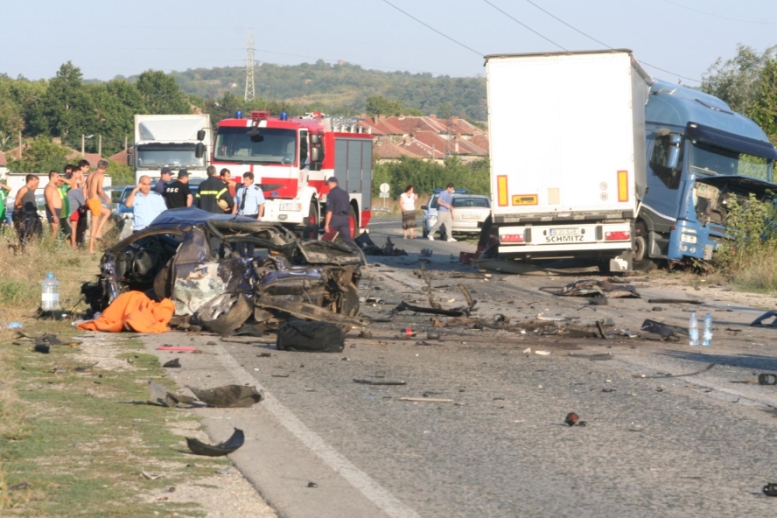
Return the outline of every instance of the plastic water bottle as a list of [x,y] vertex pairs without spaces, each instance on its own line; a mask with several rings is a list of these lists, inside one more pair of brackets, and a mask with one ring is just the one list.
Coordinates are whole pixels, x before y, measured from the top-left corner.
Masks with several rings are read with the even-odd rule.
[[704,325],[702,337],[702,346],[711,346],[712,342],[713,335],[712,328],[712,318],[710,313],[706,313],[704,320]]
[[699,346],[699,336],[698,321],[695,312],[692,312],[689,321],[689,346]]
[[42,284],[41,310],[56,310],[60,308],[59,297],[59,281],[57,280],[52,272],[48,272]]

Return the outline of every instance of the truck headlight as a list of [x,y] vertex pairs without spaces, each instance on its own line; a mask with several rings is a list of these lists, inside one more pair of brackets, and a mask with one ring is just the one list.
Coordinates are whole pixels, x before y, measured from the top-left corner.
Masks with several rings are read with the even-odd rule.
[[683,233],[682,235],[681,233],[681,242],[695,244],[698,242],[698,238],[696,235],[688,234]]
[[302,210],[302,204],[300,203],[289,202],[285,202],[280,204],[280,211],[296,211],[298,212]]

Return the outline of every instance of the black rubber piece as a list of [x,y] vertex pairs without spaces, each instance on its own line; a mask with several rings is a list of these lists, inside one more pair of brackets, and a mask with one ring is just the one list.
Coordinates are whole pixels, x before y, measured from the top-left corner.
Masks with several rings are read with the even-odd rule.
[[761,385],[777,385],[777,375],[773,374],[763,373],[758,375],[758,383]]

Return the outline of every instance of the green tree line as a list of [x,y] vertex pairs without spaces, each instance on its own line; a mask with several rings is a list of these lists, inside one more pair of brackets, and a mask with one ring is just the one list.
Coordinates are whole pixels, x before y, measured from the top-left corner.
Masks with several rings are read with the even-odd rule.
[[450,156],[442,164],[432,161],[426,161],[421,159],[404,157],[397,161],[377,164],[373,167],[373,197],[379,197],[379,186],[383,183],[388,183],[391,187],[390,194],[392,198],[398,197],[408,185],[413,185],[416,193],[420,195],[429,194],[435,189],[441,189],[446,187],[448,183],[453,183],[457,189],[465,189],[474,194],[490,195],[489,159],[484,159],[466,163],[462,162],[458,156]]

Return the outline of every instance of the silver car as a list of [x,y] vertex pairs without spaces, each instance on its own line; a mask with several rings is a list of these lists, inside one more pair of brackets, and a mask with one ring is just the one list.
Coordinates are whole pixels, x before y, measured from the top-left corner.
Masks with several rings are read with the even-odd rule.
[[[479,233],[483,223],[491,212],[490,200],[487,196],[467,194],[454,194],[452,198],[453,213],[452,218],[452,233]],[[424,213],[422,224],[423,237],[427,237],[430,230],[437,221],[439,207],[438,202],[439,194],[433,194],[428,204],[421,207]],[[441,235],[445,235],[444,224],[440,229]]]

